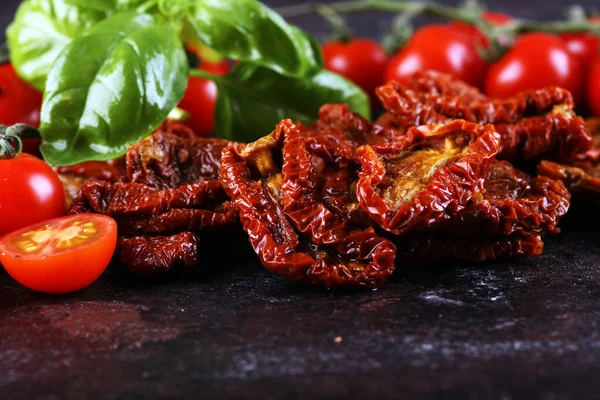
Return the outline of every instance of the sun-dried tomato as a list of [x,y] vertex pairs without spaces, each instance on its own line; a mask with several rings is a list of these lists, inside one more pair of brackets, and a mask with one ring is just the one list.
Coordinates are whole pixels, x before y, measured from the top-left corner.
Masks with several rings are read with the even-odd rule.
[[202,138],[185,139],[173,134],[157,131],[149,137],[141,141],[129,149],[126,156],[127,178],[129,182],[138,183],[159,189],[175,188],[184,184],[197,182],[199,180],[217,180],[220,163],[220,158],[222,149],[233,142],[227,140]]
[[122,217],[116,218],[120,234],[127,235],[152,234],[168,234],[185,231],[197,233],[234,226],[238,222],[237,214],[233,209],[230,202],[226,202],[213,209],[176,208],[163,213],[149,216]]
[[526,235],[545,233],[558,233],[557,223],[567,212],[570,205],[570,194],[562,182],[543,176],[532,178],[528,175],[518,170],[508,162],[496,161],[491,163],[487,173],[482,192],[473,197],[471,204],[454,216],[434,227],[436,232],[446,232],[461,236],[480,237],[484,236],[488,237],[518,233]]
[[594,140],[594,146],[586,152],[578,155],[576,160],[571,161],[566,164],[561,164],[546,160],[541,161],[538,167],[538,173],[564,182],[570,191],[580,200],[596,202],[600,202],[600,119],[594,118],[586,120],[586,124],[593,136]]
[[412,230],[428,228],[443,220],[448,219],[463,209],[474,194],[481,191],[488,166],[495,156],[499,147],[499,136],[491,125],[483,126],[460,120],[456,120],[446,125],[414,128],[407,133],[413,139],[404,143],[378,146],[363,146],[359,150],[362,168],[357,186],[357,195],[361,205],[380,226],[394,234],[402,234]]
[[[251,243],[264,266],[273,271],[296,280],[329,287],[339,286],[350,287],[375,287],[381,285],[394,268],[394,246],[387,240],[376,235],[372,229],[347,228],[344,216],[336,214],[326,207],[314,190],[316,189],[307,179],[305,188],[297,188],[304,173],[313,178],[318,164],[307,161],[307,152],[299,155],[299,164],[288,158],[283,161],[282,148],[285,136],[296,137],[303,135],[291,121],[285,120],[279,124],[273,133],[249,145],[234,145],[223,150],[221,176],[225,189],[238,211],[242,224],[248,235]],[[305,224],[300,222],[293,210],[289,210],[289,216],[285,211],[282,197],[292,195],[296,189],[304,194],[312,193],[315,197],[304,199],[306,206],[313,208],[314,213],[306,216]],[[316,226],[319,210],[324,213],[322,230]],[[315,227],[315,237],[311,233],[311,227]],[[281,171],[282,161],[286,171]],[[338,149],[341,153],[346,154],[344,149]],[[299,138],[297,143],[305,143]],[[329,230],[326,224],[332,224]]]
[[377,122],[387,129],[406,130],[410,127],[425,124],[446,123],[454,119],[462,119],[481,124],[493,123],[502,139],[498,158],[510,160],[520,160],[536,158],[543,156],[559,160],[569,160],[591,148],[592,140],[583,120],[574,114],[572,95],[562,88],[548,88],[523,92],[507,100],[496,100],[480,97],[475,89],[468,91],[466,83],[451,80],[448,76],[434,84],[422,84],[427,80],[421,74],[415,78],[412,87],[407,87],[395,82],[391,82],[379,88],[377,92],[387,112]]
[[175,189],[154,190],[145,185],[134,183],[111,183],[103,181],[90,180],[85,182],[80,193],[81,201],[87,206],[88,212],[100,213],[113,217],[127,215],[127,216],[160,214],[175,208],[197,208],[218,203],[222,203],[226,198],[219,181],[203,181],[192,184],[181,186]]
[[172,236],[142,236],[119,238],[117,248],[117,255],[120,261],[123,265],[127,266],[130,272],[141,275],[150,275],[171,270],[178,267],[188,268],[197,265],[199,261],[199,239],[195,234],[188,232],[182,232]]
[[447,96],[454,96],[459,97],[465,101],[472,102],[486,100],[487,98],[480,90],[462,81],[455,78],[451,75],[431,70],[427,70],[417,72],[411,77],[410,88],[415,91]]
[[457,237],[453,235],[437,236],[429,234],[420,233],[399,237],[396,241],[398,258],[406,264],[417,265],[440,261],[458,261],[479,262],[515,258],[522,258],[538,256],[542,253],[544,244],[540,234],[525,235],[517,233],[508,236],[482,237]]

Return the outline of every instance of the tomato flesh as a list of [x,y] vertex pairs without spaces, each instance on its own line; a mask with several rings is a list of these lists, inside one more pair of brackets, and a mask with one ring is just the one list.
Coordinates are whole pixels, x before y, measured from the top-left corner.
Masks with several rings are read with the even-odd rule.
[[114,220],[106,216],[94,214],[80,214],[55,219],[36,224],[12,233],[0,239],[0,262],[11,276],[21,284],[33,290],[48,293],[67,293],[82,289],[96,280],[107,267],[115,250],[117,238],[117,226]]

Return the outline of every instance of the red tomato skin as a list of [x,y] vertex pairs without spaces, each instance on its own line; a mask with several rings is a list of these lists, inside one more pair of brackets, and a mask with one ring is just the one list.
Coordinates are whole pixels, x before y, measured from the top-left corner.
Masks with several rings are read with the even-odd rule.
[[[191,76],[188,79],[188,85],[185,93],[178,107],[190,113],[190,118],[184,122],[193,129],[197,136],[205,136],[214,132],[214,117],[217,95],[217,86],[212,80]],[[228,64],[224,62],[213,64],[202,62],[200,68],[215,75],[225,75],[228,71]]]
[[383,78],[388,59],[387,55],[383,48],[375,41],[369,39],[359,38],[355,38],[348,42],[334,41],[329,41],[322,46],[325,68],[346,78],[360,87],[373,99],[375,95],[375,88],[384,83]]
[[558,35],[564,42],[569,53],[580,61],[584,68],[592,62],[598,53],[600,42],[600,38],[596,35],[584,33],[583,34],[566,33]]
[[40,112],[43,94],[30,86],[19,77],[11,64],[5,64],[0,66],[0,124],[11,125],[18,123],[24,123],[37,128],[40,123]]
[[[114,220],[106,216],[95,214],[80,214],[50,220],[40,224],[35,224],[15,232],[5,237],[0,240],[0,262],[12,278],[30,289],[40,292],[55,294],[70,293],[81,289],[93,283],[105,270],[112,258],[117,242],[117,226]],[[76,218],[92,220],[103,229],[102,235],[97,239],[65,251],[39,258],[32,257],[8,250],[4,243],[9,240],[11,236],[26,232],[46,224],[57,225]]]
[[503,99],[525,90],[532,89],[538,89],[550,86],[558,86],[570,90],[576,102],[582,98],[583,72],[580,62],[568,52],[565,44],[558,37],[543,33],[530,33],[520,36],[512,49],[508,51],[502,59],[490,67],[485,82],[485,93],[491,97]]
[[28,154],[22,154],[13,159],[0,161],[0,237],[6,234],[31,224],[60,216],[65,213],[65,194],[61,183],[58,177],[48,164],[41,160]]
[[600,116],[600,55],[598,55],[593,61],[590,68],[588,73],[587,88],[587,100],[591,111],[594,116]]
[[479,54],[471,37],[449,25],[428,25],[418,30],[405,47],[389,63],[385,72],[385,81],[396,80],[402,83],[407,83],[409,79],[415,72],[427,69],[432,69],[437,71],[451,74],[455,77],[477,87],[481,85],[487,66],[485,62]]
[[[488,48],[490,44],[488,39],[476,26],[458,21],[451,21],[450,25],[459,30],[467,34],[473,38],[476,45],[482,46],[484,48]],[[496,26],[501,26],[505,25],[511,21],[512,17],[504,13],[492,11],[484,11],[482,15],[484,20],[489,23]]]

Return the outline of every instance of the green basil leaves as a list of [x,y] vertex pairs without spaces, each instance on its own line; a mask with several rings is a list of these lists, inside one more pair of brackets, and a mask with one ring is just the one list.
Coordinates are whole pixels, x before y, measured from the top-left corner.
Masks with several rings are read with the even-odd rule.
[[322,56],[318,43],[311,37],[297,28],[287,24],[281,16],[256,0],[201,0],[196,2],[187,20],[195,35],[205,44],[223,55],[236,60],[266,67],[283,75],[295,77],[305,77],[317,73],[323,66]]
[[40,150],[51,165],[68,165],[88,160],[108,160],[122,155],[128,147],[145,137],[163,121],[182,97],[186,87],[188,72],[187,59],[180,40],[170,25],[146,14],[122,13],[109,18],[93,27],[87,34],[76,39],[60,54],[49,74],[42,110],[41,130],[44,142]]
[[70,4],[65,0],[26,0],[20,6],[13,21],[7,30],[7,38],[12,62],[19,74],[31,84],[40,90],[44,89],[48,73],[58,55],[72,40],[103,19],[106,15],[99,11],[75,6]]
[[278,122],[285,118],[309,123],[318,118],[318,110],[325,103],[347,103],[352,110],[370,119],[369,98],[360,88],[340,76],[324,70],[311,77],[300,79],[286,77],[268,69],[247,64],[241,64],[224,77],[212,77],[218,87],[218,95],[215,120],[216,129],[220,136],[237,141],[251,141],[271,131]]

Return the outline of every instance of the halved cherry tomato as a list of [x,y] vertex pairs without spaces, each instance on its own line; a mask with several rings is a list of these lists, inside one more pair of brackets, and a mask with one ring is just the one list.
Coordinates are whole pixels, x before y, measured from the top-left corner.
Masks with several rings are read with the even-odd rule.
[[[484,49],[489,47],[489,40],[477,27],[460,21],[452,21],[450,25],[462,31],[470,36],[474,39],[476,45],[484,48]],[[511,21],[512,17],[504,13],[492,11],[484,11],[482,14],[483,19],[491,25],[500,26],[505,25]]]
[[363,89],[373,99],[375,95],[375,88],[383,83],[383,76],[388,59],[386,53],[379,43],[369,39],[355,38],[348,42],[334,41],[329,41],[322,46],[325,68],[341,75],[353,82]]
[[[210,134],[214,131],[214,114],[217,96],[217,88],[215,83],[207,79],[191,76],[188,78],[188,85],[185,94],[178,107],[188,112],[191,117],[184,122],[193,129],[196,134],[202,136]],[[229,68],[227,62],[224,61],[216,64],[202,62],[199,68],[216,75],[223,75],[227,73]]]
[[538,89],[550,86],[558,86],[571,91],[576,102],[582,98],[584,76],[582,67],[578,59],[572,56],[561,39],[556,36],[545,33],[530,33],[519,36],[514,46],[500,61],[490,67],[485,82],[485,93],[494,98],[507,98],[519,92],[530,89]]
[[65,197],[63,187],[57,175],[48,164],[41,160],[28,154],[23,153],[12,159],[0,160],[0,237],[13,231],[38,222],[60,216],[65,213]]
[[32,225],[3,237],[0,241],[0,262],[11,276],[21,284],[33,290],[48,293],[67,293],[82,289],[96,280],[107,267],[115,250],[117,238],[117,225],[113,219],[103,215],[93,214],[80,214],[55,219]]
[[384,77],[386,81],[395,80],[405,83],[415,72],[426,69],[430,69],[449,74],[474,86],[480,86],[486,70],[487,64],[479,54],[471,37],[463,32],[449,25],[428,25],[418,30],[403,49],[391,60],[386,69]]

